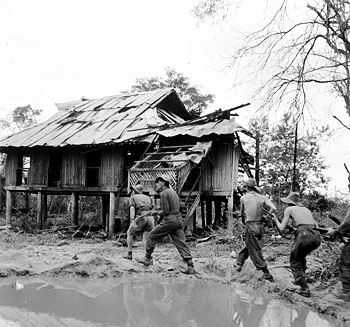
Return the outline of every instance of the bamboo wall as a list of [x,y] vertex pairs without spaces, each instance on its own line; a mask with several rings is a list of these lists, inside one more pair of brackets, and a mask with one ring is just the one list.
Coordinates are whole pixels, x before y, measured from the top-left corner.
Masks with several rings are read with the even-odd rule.
[[101,171],[100,178],[101,186],[113,186],[122,185],[124,181],[123,180],[124,155],[121,147],[112,148],[106,149],[101,152]]
[[7,153],[6,166],[6,184],[7,186],[11,186],[16,185],[17,172],[18,164],[18,153],[16,152],[9,152]]
[[48,150],[41,149],[39,150],[35,150],[31,152],[30,159],[29,185],[32,186],[47,186],[48,184],[48,179],[49,161],[50,159]]
[[239,152],[238,147],[234,147],[234,143],[217,142],[213,145],[208,158],[204,158],[201,169],[202,169],[202,191],[212,191],[220,193],[223,195],[230,195],[233,189],[237,187]]
[[68,149],[63,152],[62,159],[62,186],[85,186],[86,161],[86,157],[76,150],[72,149]]

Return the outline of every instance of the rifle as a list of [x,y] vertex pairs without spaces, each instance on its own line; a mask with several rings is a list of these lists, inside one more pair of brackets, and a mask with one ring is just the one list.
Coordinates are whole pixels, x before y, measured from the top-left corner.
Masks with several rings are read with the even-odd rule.
[[341,222],[338,218],[333,215],[329,213],[328,214],[328,218],[330,219],[338,225],[342,224],[341,223]]

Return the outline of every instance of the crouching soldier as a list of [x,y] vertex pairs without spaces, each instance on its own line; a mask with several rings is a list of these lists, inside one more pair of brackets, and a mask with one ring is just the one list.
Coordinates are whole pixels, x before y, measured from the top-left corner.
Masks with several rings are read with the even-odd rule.
[[273,281],[273,277],[268,270],[266,261],[264,259],[261,247],[259,241],[262,237],[264,232],[263,221],[263,212],[267,206],[269,209],[269,213],[273,213],[276,209],[275,205],[265,196],[260,194],[260,191],[257,186],[255,179],[249,178],[244,184],[247,190],[246,194],[242,196],[240,200],[242,220],[245,221],[245,225],[246,239],[245,238],[246,246],[239,252],[236,264],[236,271],[240,272],[241,271],[245,261],[250,257],[253,263],[258,270],[262,270],[263,274],[263,278],[269,281]]
[[170,179],[165,175],[156,178],[156,191],[160,193],[160,202],[161,210],[159,211],[153,210],[152,213],[157,213],[164,217],[163,219],[148,235],[146,243],[146,253],[144,258],[135,259],[146,266],[150,265],[152,254],[157,244],[162,241],[165,236],[170,235],[174,244],[182,258],[187,264],[188,268],[186,270],[180,271],[186,274],[194,275],[195,271],[190,251],[185,241],[185,236],[180,214],[180,201],[178,196],[175,191],[169,188],[170,184]]
[[[340,280],[342,284],[342,290],[338,291],[335,296],[345,301],[350,302],[350,240],[344,246],[340,254],[339,263],[339,274]],[[336,228],[329,228],[328,233],[326,233],[334,238],[344,236],[350,236],[350,210],[349,208],[343,222]]]
[[139,233],[143,233],[143,240],[146,241],[147,234],[154,228],[154,217],[150,214],[153,207],[151,198],[143,193],[143,187],[141,184],[137,184],[131,187],[131,196],[129,200],[130,224],[127,233],[127,239],[128,253],[124,257],[125,259],[132,260],[132,249],[134,242],[134,237]]
[[280,200],[287,205],[282,222],[279,222],[276,216],[272,217],[278,229],[283,233],[286,229],[290,221],[295,229],[296,227],[295,238],[291,248],[290,259],[290,265],[295,282],[294,283],[302,287],[296,292],[305,297],[310,297],[310,292],[305,273],[307,268],[306,263],[306,256],[318,247],[321,243],[321,237],[319,232],[313,229],[319,225],[317,223],[313,218],[311,211],[299,203],[299,193],[295,192],[292,192],[286,197]]

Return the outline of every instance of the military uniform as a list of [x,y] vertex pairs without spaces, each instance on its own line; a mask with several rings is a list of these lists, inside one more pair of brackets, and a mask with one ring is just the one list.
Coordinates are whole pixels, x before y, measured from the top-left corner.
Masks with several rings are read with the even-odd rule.
[[[350,302],[350,240],[344,246],[341,252],[339,259],[339,278],[342,284],[342,290],[335,295],[343,300]],[[333,230],[330,234],[336,236],[350,236],[350,210],[349,208],[343,222],[339,225],[337,229]]]
[[266,261],[264,259],[261,247],[259,243],[264,233],[264,228],[262,223],[264,210],[267,206],[272,213],[276,208],[274,205],[266,196],[259,194],[259,190],[254,179],[249,179],[245,182],[248,188],[248,193],[240,198],[242,219],[246,223],[245,230],[245,247],[239,252],[236,264],[236,271],[241,271],[245,261],[250,257],[253,263],[258,270],[262,270],[264,274],[264,278],[271,281],[274,279],[268,270]]

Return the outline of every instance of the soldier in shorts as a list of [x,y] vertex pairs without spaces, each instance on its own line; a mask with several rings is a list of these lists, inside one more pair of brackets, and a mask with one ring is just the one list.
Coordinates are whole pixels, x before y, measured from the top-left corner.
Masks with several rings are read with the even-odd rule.
[[132,260],[132,247],[134,243],[134,237],[139,233],[143,233],[143,240],[145,241],[149,232],[153,229],[155,225],[153,217],[150,212],[152,210],[153,206],[151,198],[143,193],[143,187],[141,184],[137,184],[131,187],[132,191],[131,196],[129,201],[130,219],[130,224],[129,228],[127,232],[127,237],[128,253],[124,257],[125,259]]
[[310,291],[305,273],[307,267],[306,264],[306,257],[321,244],[321,237],[319,232],[313,229],[319,225],[313,218],[311,211],[302,205],[299,201],[299,193],[295,192],[291,192],[287,197],[281,199],[282,202],[286,204],[286,208],[284,212],[284,216],[281,223],[274,214],[273,218],[278,229],[284,233],[290,221],[296,229],[295,235],[295,239],[292,246],[290,256],[290,266],[294,279],[294,284],[300,286],[300,289],[295,291],[305,297],[310,297]]

